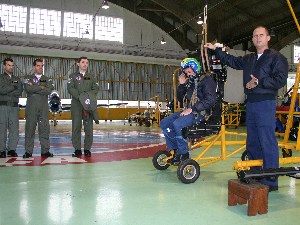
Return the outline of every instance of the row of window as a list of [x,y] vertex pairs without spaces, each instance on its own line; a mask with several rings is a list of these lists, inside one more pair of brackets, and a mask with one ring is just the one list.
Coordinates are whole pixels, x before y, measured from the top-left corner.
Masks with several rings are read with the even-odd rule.
[[99,40],[114,41],[123,43],[123,19],[119,18],[103,16],[94,16],[89,14],[85,14],[44,9],[19,6],[14,5],[0,4],[0,16],[4,31],[34,34],[48,35],[79,38],[83,38]]

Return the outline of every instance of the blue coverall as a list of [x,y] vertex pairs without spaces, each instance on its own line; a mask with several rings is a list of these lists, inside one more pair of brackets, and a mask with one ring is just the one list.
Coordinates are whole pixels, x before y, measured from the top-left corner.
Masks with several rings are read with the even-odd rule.
[[[237,57],[227,54],[220,49],[217,48],[215,51],[217,58],[221,59],[222,62],[231,67],[238,70],[243,70],[243,79],[244,91],[247,97],[246,112],[247,138],[246,146],[248,158],[252,160],[259,159],[263,159],[263,168],[278,168],[279,164],[279,159],[278,144],[275,135],[275,124],[276,102],[277,91],[286,85],[288,74],[288,64],[287,60],[283,55],[276,51],[271,49],[266,49],[261,56],[257,60],[257,54],[255,53],[248,54],[242,57]],[[246,89],[246,85],[251,79],[251,74],[258,79],[258,86],[252,89]],[[260,182],[269,186],[278,186],[278,179],[263,178]]]

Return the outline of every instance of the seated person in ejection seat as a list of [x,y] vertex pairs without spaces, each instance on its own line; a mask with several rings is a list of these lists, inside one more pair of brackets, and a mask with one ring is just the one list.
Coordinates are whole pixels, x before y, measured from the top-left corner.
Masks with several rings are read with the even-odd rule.
[[180,162],[189,158],[188,147],[188,141],[182,137],[182,128],[191,126],[204,119],[207,111],[209,111],[214,105],[216,101],[216,84],[212,77],[201,74],[201,67],[199,62],[194,58],[185,58],[181,63],[181,70],[182,72],[179,77],[179,85],[177,89],[177,98],[181,103],[184,99],[186,101],[186,105],[183,111],[176,112],[161,121],[160,126],[166,139],[166,144],[169,151],[174,150],[175,152],[174,157],[168,161],[174,165],[179,165]]

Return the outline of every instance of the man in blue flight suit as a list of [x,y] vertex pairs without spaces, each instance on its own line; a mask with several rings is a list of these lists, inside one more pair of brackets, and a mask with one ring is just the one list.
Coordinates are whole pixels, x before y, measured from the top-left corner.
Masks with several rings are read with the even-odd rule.
[[181,63],[181,70],[182,72],[179,77],[179,85],[177,89],[177,99],[181,102],[185,101],[186,105],[183,111],[176,112],[161,121],[160,126],[166,139],[166,144],[169,151],[174,150],[175,152],[174,157],[169,162],[174,165],[179,165],[180,162],[189,158],[187,139],[184,139],[182,135],[182,128],[191,126],[204,119],[206,114],[214,105],[216,101],[216,84],[212,77],[204,75],[200,75],[201,67],[198,61],[194,58],[185,58]]
[[[246,55],[242,57],[236,57],[225,53],[215,45],[208,43],[204,46],[215,51],[216,56],[223,62],[234,69],[243,70],[243,79],[244,91],[247,96],[246,114],[247,134],[247,141],[246,145],[248,158],[251,160],[259,159],[263,159],[263,168],[278,168],[279,164],[279,156],[278,145],[275,134],[275,124],[276,102],[277,91],[286,85],[288,74],[288,63],[286,58],[281,54],[275,50],[269,49],[268,44],[270,40],[270,35],[268,29],[263,26],[257,26],[253,32],[252,40],[257,52]],[[278,190],[278,180],[275,176],[271,178],[264,178],[259,181],[269,186],[269,191],[274,191]]]

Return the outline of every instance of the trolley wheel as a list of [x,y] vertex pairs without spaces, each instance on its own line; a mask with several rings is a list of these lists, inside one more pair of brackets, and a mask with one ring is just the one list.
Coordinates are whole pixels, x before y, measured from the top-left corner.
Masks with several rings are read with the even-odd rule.
[[200,174],[200,167],[198,163],[194,160],[192,159],[188,159],[186,160],[181,162],[178,167],[177,172],[177,176],[179,180],[186,184],[193,183],[199,178]]
[[165,170],[171,165],[169,164],[168,163],[164,161],[164,159],[171,156],[172,155],[169,151],[163,150],[159,150],[161,151],[156,152],[154,156],[153,157],[152,162],[154,167],[159,170]]
[[145,121],[144,125],[145,123],[145,127],[150,127],[151,126],[151,122],[147,120],[148,121]]
[[292,151],[293,150],[289,149],[282,148],[282,154],[283,158],[292,157]]
[[247,150],[246,150],[242,153],[241,160],[244,161],[249,160],[248,153],[247,155]]

